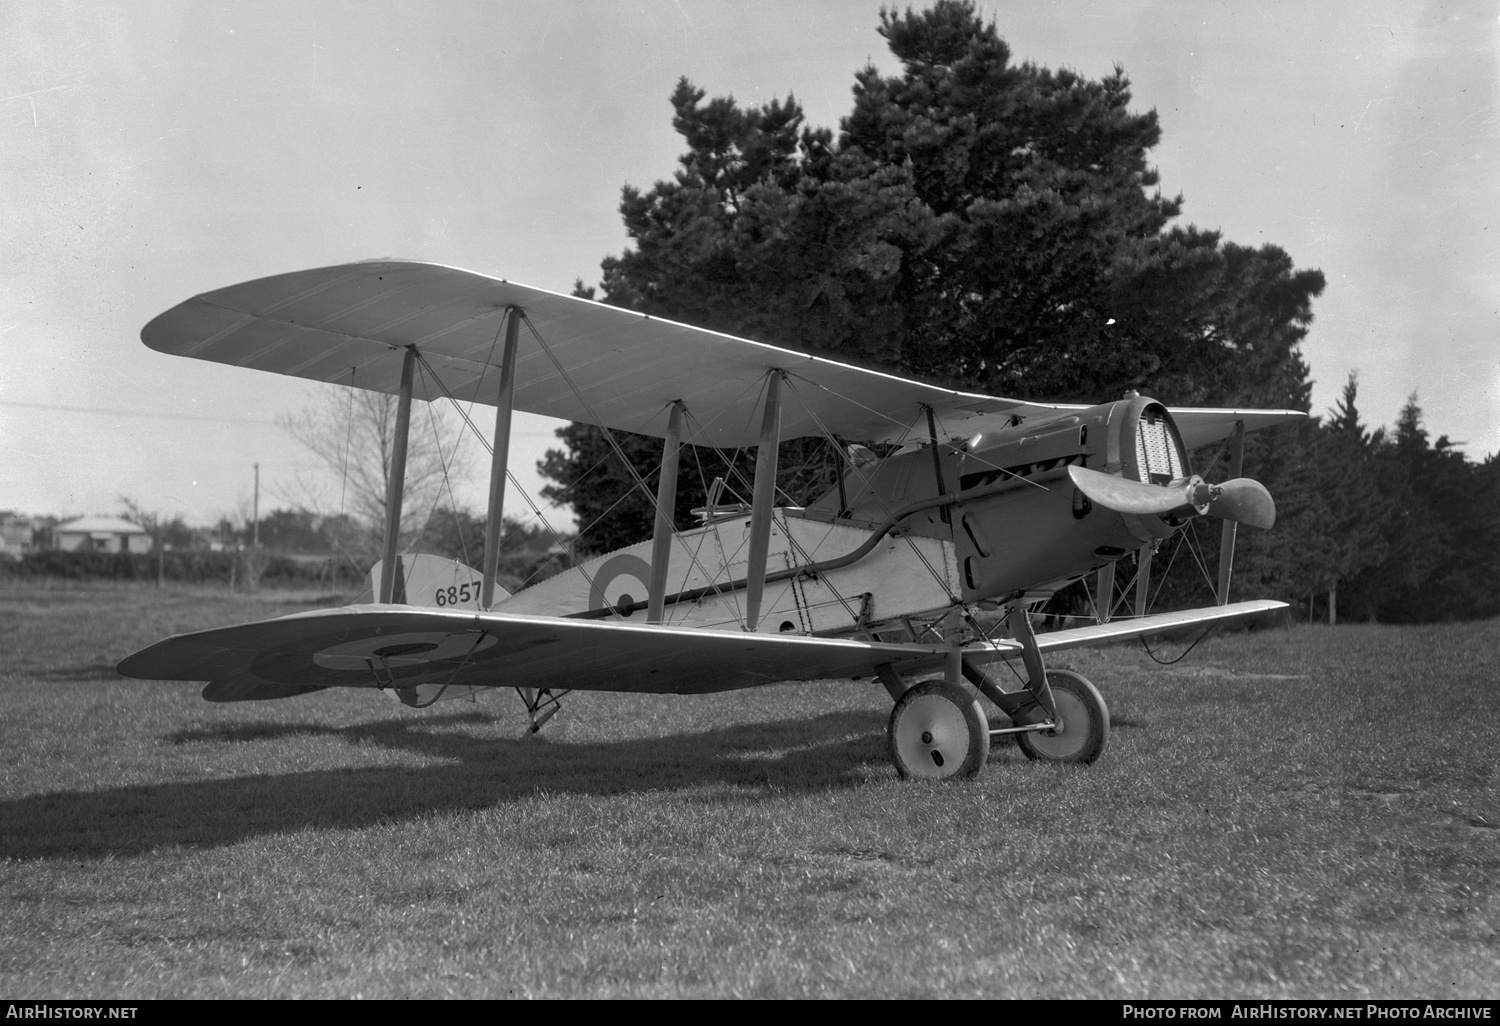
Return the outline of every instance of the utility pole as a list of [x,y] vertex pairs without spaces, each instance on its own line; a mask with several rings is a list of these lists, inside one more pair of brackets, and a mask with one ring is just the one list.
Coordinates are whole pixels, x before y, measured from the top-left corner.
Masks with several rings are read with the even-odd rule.
[[254,463],[254,492],[252,512],[253,525],[252,530],[252,548],[259,550],[259,525],[258,508],[259,486],[259,463]]

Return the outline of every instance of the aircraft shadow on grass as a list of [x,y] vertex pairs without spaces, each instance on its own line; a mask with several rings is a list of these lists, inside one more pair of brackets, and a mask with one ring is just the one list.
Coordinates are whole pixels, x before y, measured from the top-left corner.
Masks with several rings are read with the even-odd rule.
[[[344,727],[259,722],[177,733],[165,739],[177,743],[251,743],[304,735],[339,737],[352,745],[373,745],[443,760],[441,765],[370,767],[56,792],[0,802],[0,858],[95,858],[127,856],[174,847],[216,847],[306,828],[354,829],[450,811],[487,809],[544,793],[602,795],[724,787],[738,789],[728,800],[758,801],[776,793],[815,792],[856,786],[886,768],[885,717],[873,710],[741,724],[699,732],[612,742],[567,742],[541,738],[517,739],[453,731],[456,726],[490,724],[502,718],[478,711],[415,720],[399,718]],[[1021,759],[1013,747],[999,744],[991,760]]]

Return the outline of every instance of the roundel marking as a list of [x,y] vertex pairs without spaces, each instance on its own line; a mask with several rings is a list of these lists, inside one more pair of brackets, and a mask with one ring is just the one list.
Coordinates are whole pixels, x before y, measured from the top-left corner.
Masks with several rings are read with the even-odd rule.
[[593,578],[590,589],[589,609],[615,608],[626,603],[647,600],[649,593],[650,566],[647,561],[633,554],[622,553],[608,558],[602,563]]
[[377,636],[331,646],[313,654],[313,660],[318,665],[330,670],[368,672],[369,664],[376,661],[393,670],[419,666],[430,662],[461,660],[471,653],[476,654],[496,644],[499,639],[486,633],[475,645],[474,631],[424,631]]

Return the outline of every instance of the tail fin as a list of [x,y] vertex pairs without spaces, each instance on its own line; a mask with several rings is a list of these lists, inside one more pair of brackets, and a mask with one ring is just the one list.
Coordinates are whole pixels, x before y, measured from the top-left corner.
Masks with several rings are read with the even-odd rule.
[[[397,557],[397,577],[393,597],[395,602],[420,607],[480,611],[479,602],[482,585],[481,573],[456,560],[428,554],[403,554]],[[383,570],[382,562],[377,562],[370,570],[371,591],[359,601],[373,601],[380,593]],[[496,584],[495,601],[508,597],[510,593]]]

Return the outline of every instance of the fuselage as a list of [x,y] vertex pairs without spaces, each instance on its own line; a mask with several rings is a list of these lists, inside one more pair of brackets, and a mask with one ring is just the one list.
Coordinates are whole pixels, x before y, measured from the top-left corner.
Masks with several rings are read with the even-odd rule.
[[[1071,464],[1161,485],[1190,475],[1186,450],[1166,408],[1152,399],[1133,397],[1035,423],[999,423],[960,443],[917,444],[847,471],[841,484],[805,508],[777,508],[771,524],[765,595],[757,631],[817,634],[867,633],[912,617],[929,617],[961,605],[1011,601],[1059,587],[1180,528],[1172,517],[1122,514],[1094,505],[1075,488],[1066,473]],[[709,516],[702,526],[674,534],[670,551],[664,622],[719,629],[738,627],[742,619],[748,568],[748,513]],[[496,608],[514,612],[645,621],[652,546],[649,540],[593,559],[508,598]]]

